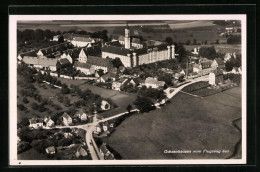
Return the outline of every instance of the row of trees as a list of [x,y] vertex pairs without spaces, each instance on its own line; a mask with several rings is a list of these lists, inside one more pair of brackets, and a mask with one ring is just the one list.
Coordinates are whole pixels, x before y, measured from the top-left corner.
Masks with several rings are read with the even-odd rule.
[[40,29],[32,30],[34,29],[26,29],[22,31],[21,30],[17,30],[17,38],[18,42],[21,42],[33,40],[38,41],[43,40],[52,39],[54,35],[59,35],[62,33],[59,31],[55,32],[48,29],[44,30]]

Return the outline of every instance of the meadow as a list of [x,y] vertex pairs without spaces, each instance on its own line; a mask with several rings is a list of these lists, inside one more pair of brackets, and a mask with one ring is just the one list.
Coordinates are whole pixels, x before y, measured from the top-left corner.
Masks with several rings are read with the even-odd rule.
[[[170,103],[160,109],[142,114],[135,114],[128,118],[119,125],[111,136],[103,140],[122,156],[123,159],[212,159],[235,158],[241,158],[241,144],[236,151],[234,146],[240,141],[241,133],[232,125],[232,121],[241,118],[241,97],[240,93],[242,88],[236,87],[218,94],[211,95],[203,99],[187,95],[183,93],[179,93],[172,99]],[[164,150],[228,150],[228,153],[213,154],[205,153],[177,154],[165,154]]]

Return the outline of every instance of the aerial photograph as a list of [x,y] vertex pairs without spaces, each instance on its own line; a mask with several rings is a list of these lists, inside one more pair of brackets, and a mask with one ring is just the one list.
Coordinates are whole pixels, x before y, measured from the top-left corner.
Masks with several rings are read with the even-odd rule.
[[16,58],[17,68],[17,129],[17,160],[153,160],[242,159],[242,81],[241,20],[92,20],[57,20],[53,17],[48,20],[23,20],[17,21],[17,54]]

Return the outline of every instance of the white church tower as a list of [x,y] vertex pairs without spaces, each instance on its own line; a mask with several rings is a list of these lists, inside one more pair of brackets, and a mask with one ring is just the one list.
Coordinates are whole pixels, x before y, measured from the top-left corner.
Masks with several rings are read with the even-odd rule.
[[130,30],[128,25],[127,23],[125,30],[125,47],[126,49],[130,49]]

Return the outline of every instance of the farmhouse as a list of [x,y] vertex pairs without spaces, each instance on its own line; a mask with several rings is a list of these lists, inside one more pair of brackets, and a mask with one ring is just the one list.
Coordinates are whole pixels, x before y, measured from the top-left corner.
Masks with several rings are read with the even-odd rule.
[[31,128],[38,129],[43,127],[43,119],[39,118],[31,118],[33,119],[29,119],[29,127]]
[[80,118],[81,121],[86,121],[87,119],[87,114],[85,113],[81,113],[83,114],[77,114],[77,117]]

